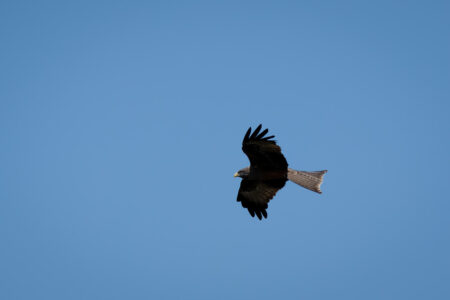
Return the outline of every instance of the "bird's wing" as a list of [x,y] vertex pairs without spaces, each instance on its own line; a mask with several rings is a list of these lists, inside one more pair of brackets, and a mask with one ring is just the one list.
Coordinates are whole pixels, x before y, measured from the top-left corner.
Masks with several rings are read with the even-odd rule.
[[273,170],[287,172],[287,162],[281,151],[281,149],[274,140],[270,140],[275,136],[265,136],[268,132],[268,128],[260,132],[262,125],[259,125],[252,134],[250,126],[244,137],[242,145],[242,150],[248,157],[252,168],[265,171]]
[[262,181],[246,179],[242,179],[240,187],[238,194],[237,201],[241,203],[244,208],[247,208],[251,216],[253,217],[256,215],[261,221],[262,217],[267,218],[267,214],[268,202],[274,197],[278,190],[282,188],[285,184],[286,180],[284,179],[279,179]]

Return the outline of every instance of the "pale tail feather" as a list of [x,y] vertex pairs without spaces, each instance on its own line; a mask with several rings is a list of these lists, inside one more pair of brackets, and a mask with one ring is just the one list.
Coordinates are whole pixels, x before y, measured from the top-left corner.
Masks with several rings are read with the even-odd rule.
[[305,188],[318,193],[322,193],[320,189],[320,185],[322,184],[324,174],[328,171],[327,170],[307,172],[308,171],[299,171],[288,168],[288,179],[293,182]]

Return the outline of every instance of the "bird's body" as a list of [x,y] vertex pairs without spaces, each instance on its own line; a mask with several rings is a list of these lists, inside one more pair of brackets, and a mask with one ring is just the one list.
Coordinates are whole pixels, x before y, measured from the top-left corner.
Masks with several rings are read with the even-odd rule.
[[288,164],[285,158],[281,152],[281,149],[272,138],[275,136],[264,137],[269,132],[267,128],[260,133],[262,125],[259,125],[252,134],[250,127],[243,140],[242,148],[243,152],[247,155],[250,161],[250,166],[239,170],[234,177],[241,177],[242,179],[238,194],[237,201],[241,203],[244,208],[247,208],[252,217],[257,216],[260,220],[267,217],[268,202],[274,197],[278,190],[284,187],[286,181],[290,180],[306,188],[321,194],[320,187],[323,175],[328,171],[318,171],[314,172],[298,171],[288,168]]

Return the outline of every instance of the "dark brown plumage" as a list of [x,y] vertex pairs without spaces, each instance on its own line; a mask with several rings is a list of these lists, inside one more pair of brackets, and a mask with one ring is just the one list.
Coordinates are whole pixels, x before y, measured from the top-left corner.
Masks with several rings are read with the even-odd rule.
[[322,181],[322,177],[326,170],[314,172],[296,171],[288,168],[288,164],[279,147],[273,139],[273,135],[265,137],[268,132],[268,128],[261,132],[262,125],[259,125],[252,134],[251,127],[247,130],[242,143],[242,150],[248,157],[250,161],[250,166],[240,170],[234,176],[243,178],[242,179],[237,198],[244,208],[247,208],[252,217],[257,216],[260,220],[267,217],[267,213],[268,203],[285,184],[288,179],[308,189],[321,193],[320,188]]

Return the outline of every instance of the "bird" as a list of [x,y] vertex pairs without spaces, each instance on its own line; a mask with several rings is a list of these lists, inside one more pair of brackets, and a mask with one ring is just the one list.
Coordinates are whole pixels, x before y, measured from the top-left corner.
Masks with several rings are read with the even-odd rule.
[[236,201],[240,202],[244,208],[246,208],[252,217],[257,216],[260,221],[263,217],[267,218],[268,203],[285,184],[289,180],[307,189],[322,194],[320,187],[323,181],[323,177],[327,170],[315,171],[299,171],[289,168],[286,159],[282,153],[281,149],[273,139],[275,135],[266,136],[268,129],[262,130],[262,123],[252,132],[251,126],[247,131],[242,142],[242,150],[247,156],[251,165],[236,172],[233,176],[242,178]]

